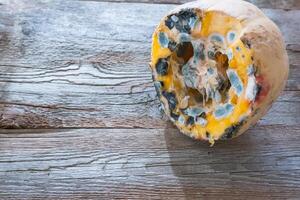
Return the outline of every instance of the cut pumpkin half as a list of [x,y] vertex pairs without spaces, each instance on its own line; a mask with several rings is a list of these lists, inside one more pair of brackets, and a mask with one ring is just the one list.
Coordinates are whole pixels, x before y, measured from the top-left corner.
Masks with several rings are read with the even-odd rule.
[[272,103],[278,96],[284,87],[288,74],[288,59],[283,40],[279,30],[274,23],[270,20],[255,6],[247,2],[236,0],[202,0],[181,5],[165,16],[157,27],[153,35],[151,61],[150,65],[153,75],[154,85],[165,112],[170,119],[183,133],[196,139],[207,140],[212,144],[219,139],[227,139],[238,136],[259,120],[267,111]]

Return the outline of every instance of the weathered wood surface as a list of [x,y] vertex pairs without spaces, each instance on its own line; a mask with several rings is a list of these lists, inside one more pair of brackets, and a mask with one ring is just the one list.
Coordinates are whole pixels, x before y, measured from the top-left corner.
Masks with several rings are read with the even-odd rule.
[[[298,0],[245,0],[247,1],[251,3],[252,3],[260,8],[264,8],[283,9],[287,10],[294,9],[300,9],[300,1]],[[92,1],[107,2],[131,2],[138,3],[165,4],[181,4],[193,1],[194,0],[94,0]],[[90,1],[88,0],[81,0],[84,1]]]
[[[300,113],[300,10],[289,10],[299,8],[299,0],[279,1],[257,0],[257,5],[269,9],[262,9],[281,29],[285,38],[290,61],[290,75],[286,88],[265,117],[254,127],[238,138],[227,142],[218,142],[212,149],[206,143],[194,141],[180,134],[163,116],[159,111],[148,67],[152,31],[162,16],[175,6],[162,4],[112,3],[93,1],[60,1],[0,0],[0,128],[26,128],[12,130],[0,129],[0,199],[172,199],[300,199]],[[152,1],[158,3],[171,3],[169,0]],[[138,2],[153,3],[149,0],[142,0]]]
[[167,129],[105,129],[47,130],[21,130],[8,134],[5,130],[1,131],[0,150],[1,154],[0,161],[0,188],[1,198],[20,199],[24,198],[31,199],[75,199],[79,198],[92,199],[188,199],[258,199],[298,199],[300,195],[300,150],[299,146],[300,136],[300,126],[263,126],[252,128],[249,132],[234,140],[219,143],[213,148],[201,142],[196,142],[181,134],[171,127]]
[[[166,5],[66,1],[55,1],[39,3],[28,1],[8,1],[0,6],[1,11],[0,18],[0,47],[1,51],[0,58],[0,128],[45,128],[78,127],[117,127],[163,128],[165,124],[159,111],[148,65],[150,55],[151,35],[155,26],[163,15],[175,5]],[[300,81],[299,77],[300,67],[300,35],[300,10],[290,11],[267,9],[263,11],[276,22],[283,32],[291,60],[291,71],[284,96],[276,102],[269,114],[259,122],[266,125],[275,124],[296,124],[300,121],[298,113],[300,109],[299,100]]]

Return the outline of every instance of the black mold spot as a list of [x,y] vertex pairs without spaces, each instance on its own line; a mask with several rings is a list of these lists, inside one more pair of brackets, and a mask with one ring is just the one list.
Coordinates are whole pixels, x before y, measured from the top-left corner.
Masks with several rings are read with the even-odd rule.
[[210,138],[210,133],[206,131],[206,138]]
[[174,26],[174,22],[172,20],[170,16],[169,16],[167,20],[165,21],[165,25],[171,30]]
[[258,97],[262,89],[262,86],[259,84],[257,84],[257,88],[256,97]]
[[195,121],[194,117],[190,117],[192,116],[188,117],[187,122],[186,120],[186,125],[192,125],[196,122]]
[[220,139],[223,140],[225,140],[233,138],[235,135],[236,137],[236,135],[240,128],[245,122],[246,121],[242,121],[238,123],[234,125],[233,125],[230,127],[226,129],[224,133]]
[[178,18],[178,21],[176,22],[172,21],[175,25],[176,29],[180,32],[185,33],[190,33],[191,29],[190,24],[189,26],[189,21],[191,18],[195,18],[196,20],[196,14],[190,9],[185,9],[187,10],[182,10],[178,13],[174,15]]
[[157,63],[156,66],[156,70],[158,74],[162,76],[167,75],[168,71],[168,64],[167,59],[163,58],[160,58]]
[[172,112],[171,111],[170,115],[173,120],[178,121],[179,115],[176,114]]
[[224,136],[223,134],[222,139],[228,139],[232,138],[235,132],[237,132],[236,127],[237,126],[232,126],[228,128],[225,130]]
[[208,51],[208,58],[213,59],[215,59],[215,53],[212,51]]
[[250,40],[244,37],[242,38],[241,39],[242,43],[248,48],[250,49],[251,48],[251,44]]
[[164,82],[162,81],[160,81],[161,87],[164,87]]
[[180,21],[176,23],[175,26],[178,31],[184,33],[190,33],[190,27],[187,25],[183,25],[183,23],[184,22]]
[[171,92],[162,91],[162,95],[167,99],[170,111],[173,111],[175,109],[178,102],[177,101],[175,94]]
[[204,112],[202,113],[201,114],[199,117],[206,119],[206,113]]
[[176,50],[177,44],[175,41],[170,41],[168,45],[168,48],[172,51]]

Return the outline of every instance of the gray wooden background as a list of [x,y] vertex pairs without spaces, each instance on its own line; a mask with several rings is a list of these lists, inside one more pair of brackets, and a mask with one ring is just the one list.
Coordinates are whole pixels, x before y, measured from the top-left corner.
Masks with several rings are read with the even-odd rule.
[[212,149],[207,143],[194,141],[181,134],[158,110],[158,103],[152,83],[148,63],[150,59],[151,35],[155,26],[166,12],[175,7],[172,3],[182,3],[188,0],[128,0],[92,1],[0,0],[0,128],[0,199],[200,199],[300,199],[300,21],[300,0],[250,0],[255,4],[278,25],[284,36],[290,60],[290,73],[287,86],[266,116],[261,119],[257,125],[238,138],[227,142],[218,142]]

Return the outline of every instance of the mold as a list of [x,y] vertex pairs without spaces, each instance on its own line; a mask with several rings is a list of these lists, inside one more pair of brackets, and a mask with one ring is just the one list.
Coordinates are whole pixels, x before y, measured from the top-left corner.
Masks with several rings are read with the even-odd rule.
[[204,118],[202,119],[206,119],[206,112],[204,112],[200,114],[199,117]]
[[178,102],[177,101],[175,93],[171,92],[162,91],[162,95],[167,99],[169,107],[170,112],[171,112],[175,109]]
[[222,105],[218,105],[215,111],[214,110],[214,115],[216,119],[221,119],[229,115],[233,111],[234,107],[232,104],[228,103]]
[[195,31],[200,32],[202,27],[202,24],[201,19],[197,18],[199,19],[191,18],[190,22],[189,23],[190,26],[192,31]]
[[233,53],[231,48],[230,48],[226,50],[226,53],[228,60],[232,60],[233,58]]
[[191,17],[189,20],[188,24],[192,30],[193,29],[194,29],[196,25],[198,22],[196,21],[198,21],[196,17]]
[[155,80],[154,85],[158,98],[159,97],[161,96],[160,91],[162,86],[160,82],[156,81]]
[[247,73],[250,77],[250,75],[254,75],[255,73],[255,69],[253,65],[249,65],[247,69]]
[[231,85],[230,85],[229,81],[225,80],[221,78],[222,79],[218,79],[218,85],[216,89],[216,90],[221,91],[221,92],[229,89]]
[[234,90],[237,95],[240,96],[242,94],[243,88],[242,82],[236,71],[232,69],[228,69],[226,72],[232,87],[233,87]]
[[217,89],[216,91],[214,91],[212,98],[214,100],[218,103],[222,102],[221,101],[221,97],[222,98],[220,93]]
[[173,112],[172,113],[171,111],[170,116],[174,121],[177,121],[179,117],[179,115],[178,115]]
[[186,122],[186,125],[193,125],[195,122],[195,118],[190,116],[190,118],[189,116]]
[[166,34],[167,33],[161,32],[159,34],[159,43],[161,47],[166,48],[167,48],[169,44],[169,40]]
[[233,31],[229,31],[227,34],[227,39],[228,43],[232,43],[236,40],[237,36],[237,34]]
[[247,73],[249,77],[248,76],[248,81],[246,89],[246,98],[250,100],[251,101],[255,100],[256,96],[258,92],[258,88],[256,83],[256,79],[254,75],[255,73],[255,69],[253,65],[249,65],[247,69]]
[[199,60],[203,60],[201,61],[205,60],[205,51],[204,53],[205,48],[203,43],[198,43],[200,44],[193,43],[194,53],[194,61],[196,64]]
[[255,75],[252,75],[248,77],[248,82],[246,88],[246,98],[251,101],[253,101],[255,98],[257,93],[257,89],[256,80],[254,76]]
[[157,63],[156,65],[156,69],[157,73],[158,74],[162,76],[163,76],[167,75],[169,66],[168,67],[168,62],[166,58],[160,58]]
[[[196,21],[196,14],[190,9],[185,9],[187,10],[183,10],[179,11],[179,13],[173,15],[173,19],[175,18],[176,22],[173,21],[171,17],[171,19],[175,26],[175,27],[179,32],[184,33],[190,33],[191,29],[191,25],[195,24],[193,22],[194,18]],[[193,18],[192,20],[190,19]],[[177,19],[178,18],[178,21]]]
[[202,115],[200,114],[205,113],[205,110],[199,107],[195,107],[193,108],[188,108],[183,111],[184,113],[185,114],[192,117],[197,118],[195,117]]
[[210,138],[210,134],[207,130],[206,132],[206,138],[209,139]]
[[181,114],[178,119],[178,123],[182,125],[186,124],[185,123],[185,119]]
[[231,139],[232,138],[236,136],[237,136],[237,134],[242,125],[246,122],[244,121],[242,121],[236,124],[231,126],[224,131],[224,133],[220,139],[223,140]]
[[209,58],[213,60],[215,59],[215,52],[211,50],[208,50],[207,54],[208,58]]
[[188,64],[190,63],[188,63],[183,66],[181,71],[183,75],[185,84],[188,87],[193,88],[197,88],[198,77],[194,69],[192,69],[190,65]]
[[186,33],[190,33],[190,29],[189,25],[185,24],[184,26],[183,22],[179,21],[181,22],[176,23],[175,25],[176,29],[180,32]]
[[224,44],[224,39],[222,35],[218,34],[212,34],[210,37],[210,41],[214,43]]
[[189,34],[185,33],[181,33],[181,35],[180,33],[178,37],[180,38],[178,39],[180,43],[186,42],[190,42],[191,40],[191,38]]
[[213,75],[214,73],[214,69],[211,67],[210,66],[207,70],[207,74],[209,75]]
[[174,41],[170,40],[168,44],[168,49],[169,47],[170,51],[175,51],[177,47],[177,43]]
[[195,123],[203,127],[205,127],[207,124],[207,120],[201,117],[197,117],[196,122]]
[[171,18],[172,21],[176,23],[176,21],[177,23],[179,19],[176,15],[172,15]]
[[165,24],[170,30],[175,26],[174,21],[170,18],[172,17],[168,17],[166,21],[165,19]]
[[257,91],[256,96],[259,96],[261,91],[262,91],[262,86],[259,84],[257,84]]

